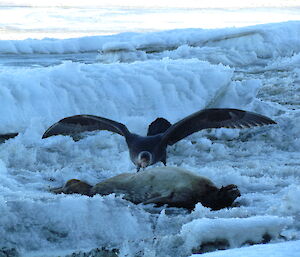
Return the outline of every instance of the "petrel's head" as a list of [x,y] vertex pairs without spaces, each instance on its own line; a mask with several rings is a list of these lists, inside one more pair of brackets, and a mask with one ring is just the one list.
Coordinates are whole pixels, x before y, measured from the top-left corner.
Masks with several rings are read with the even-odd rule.
[[146,151],[143,151],[139,153],[137,159],[137,164],[139,168],[145,168],[150,165],[151,165],[152,161],[152,154],[150,152]]

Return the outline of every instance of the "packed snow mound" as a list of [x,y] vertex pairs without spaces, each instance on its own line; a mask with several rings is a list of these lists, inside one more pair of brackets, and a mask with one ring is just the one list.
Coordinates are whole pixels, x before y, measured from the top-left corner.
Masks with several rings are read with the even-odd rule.
[[276,24],[260,25],[243,28],[204,30],[195,29],[183,30],[178,30],[135,36],[134,40],[140,43],[127,44],[114,42],[104,43],[97,58],[99,61],[108,63],[117,61],[124,62],[131,62],[139,60],[144,61],[150,59],[161,59],[167,57],[173,59],[187,59],[192,57],[201,60],[206,60],[215,64],[223,63],[223,64],[237,67],[241,69],[254,65],[260,67],[263,65],[274,65],[274,59],[298,56],[300,49],[299,45],[300,41],[299,26],[300,28],[300,22],[289,22]]
[[171,248],[173,256],[188,256],[193,253],[202,253],[218,249],[222,249],[235,248],[251,244],[266,243],[272,240],[280,238],[282,231],[293,223],[294,219],[274,216],[254,216],[256,217],[242,218],[204,218],[202,217],[188,222],[182,226],[179,233],[171,236],[167,236],[160,238],[158,244],[162,252],[166,251],[165,247]]
[[[212,65],[206,62],[195,59],[187,60],[173,60],[165,59],[161,61],[138,62],[130,64],[92,64],[88,65],[68,62],[55,67],[24,70],[22,69],[12,72],[8,70],[0,73],[0,96],[1,108],[0,112],[1,120],[0,133],[23,131],[29,127],[31,123],[41,121],[44,130],[53,123],[64,117],[77,114],[90,114],[102,116],[125,123],[129,123],[129,127],[139,132],[141,128],[145,129],[148,124],[158,117],[164,117],[174,122],[194,112],[207,107],[230,107],[255,110],[255,103],[260,102],[255,98],[260,85],[258,80],[238,81],[232,81],[233,70],[223,65]],[[144,118],[144,123],[137,122]],[[37,124],[36,129],[42,127]]]
[[208,243],[221,242],[225,243],[225,247],[236,248],[248,243],[257,243],[265,241],[265,237],[274,238],[278,238],[282,230],[293,223],[291,218],[281,218],[274,216],[257,216],[255,217],[246,218],[218,219],[208,219],[204,218],[193,221],[184,225],[181,230],[180,236],[184,238],[184,248],[190,251],[196,251],[201,249],[201,245]]
[[[99,60],[110,62],[115,61],[128,61],[141,60],[149,58],[156,58],[158,53],[160,58],[164,57],[179,58],[188,58],[192,55],[198,58],[218,60],[218,55],[223,57],[219,61],[225,61],[229,64],[237,63],[244,64],[254,59],[260,59],[263,65],[264,59],[279,56],[292,56],[300,51],[300,21],[295,21],[291,22],[263,25],[259,25],[241,28],[211,29],[186,29],[147,33],[124,33],[116,35],[106,36],[95,36],[61,40],[55,39],[48,39],[4,40],[0,41],[0,53],[7,54],[58,54],[77,53],[100,52]],[[226,55],[225,51],[230,51]]]
[[241,257],[239,256],[248,257],[268,256],[277,257],[297,257],[299,256],[300,248],[300,242],[299,240],[297,241],[293,241],[282,243],[259,245],[250,246],[248,247],[244,247],[236,249],[232,249],[223,251],[217,251],[215,252],[198,255],[196,254],[191,256],[194,257]]
[[[139,210],[134,206],[125,201],[115,198],[114,196],[102,197],[97,196],[92,198],[79,196],[66,197],[63,195],[51,199],[48,194],[33,192],[31,194],[24,192],[23,201],[15,200],[17,192],[5,200],[1,197],[1,203],[0,208],[1,212],[6,218],[1,219],[0,223],[1,227],[0,233],[1,239],[1,245],[10,248],[16,247],[28,251],[34,251],[45,249],[68,249],[70,245],[74,245],[76,249],[95,248],[99,246],[108,247],[117,247],[127,241],[139,241],[151,236],[151,226],[149,222],[150,216]],[[53,248],[53,242],[57,242],[56,246]]]

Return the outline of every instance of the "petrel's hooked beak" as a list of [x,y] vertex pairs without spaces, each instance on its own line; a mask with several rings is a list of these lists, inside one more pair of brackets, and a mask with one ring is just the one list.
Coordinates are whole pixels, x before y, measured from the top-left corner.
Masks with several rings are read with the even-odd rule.
[[146,151],[143,151],[139,153],[137,159],[137,164],[138,166],[137,171],[141,170],[139,169],[142,168],[144,169],[151,164],[152,160],[152,154],[150,152]]

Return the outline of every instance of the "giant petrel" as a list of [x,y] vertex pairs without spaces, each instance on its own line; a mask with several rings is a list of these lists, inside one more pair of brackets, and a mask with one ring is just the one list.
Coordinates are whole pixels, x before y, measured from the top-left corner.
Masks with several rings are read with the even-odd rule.
[[161,161],[166,166],[166,149],[168,145],[171,145],[192,134],[203,129],[212,128],[247,128],[271,124],[276,124],[276,122],[265,116],[251,112],[242,110],[225,108],[214,108],[201,110],[190,115],[172,125],[172,124],[163,118],[158,118],[149,125],[147,136],[141,136],[130,132],[124,124],[102,117],[91,115],[77,115],[65,118],[57,122],[47,129],[41,138],[45,138],[56,135],[69,135],[73,136],[82,132],[100,130],[107,130],[124,136],[128,146],[131,160],[136,166],[138,171],[141,169]]

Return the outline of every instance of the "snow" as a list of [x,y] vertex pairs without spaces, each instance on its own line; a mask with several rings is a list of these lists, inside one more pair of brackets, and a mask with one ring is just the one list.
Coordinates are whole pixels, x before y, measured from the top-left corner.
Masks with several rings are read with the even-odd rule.
[[[292,21],[285,23],[249,26],[251,27],[233,28],[203,29],[194,28],[192,29],[174,30],[148,33],[124,33],[115,35],[83,37],[79,38],[63,39],[54,39],[50,38],[40,39],[12,40],[0,40],[0,53],[7,54],[28,54],[37,53],[52,54],[73,53],[94,52],[118,54],[123,53],[127,59],[128,52],[135,51],[131,54],[139,55],[143,53],[142,57],[149,58],[154,58],[153,55],[158,58],[178,56],[178,58],[183,58],[185,53],[189,59],[193,55],[204,55],[212,54],[210,50],[215,47],[219,52],[213,54],[225,58],[223,49],[229,50],[230,56],[234,55],[240,62],[247,61],[254,59],[262,58],[291,56],[299,51],[300,34],[298,21]],[[239,55],[239,50],[246,54]],[[117,61],[110,56],[109,60]],[[168,53],[168,50],[175,50],[174,52]],[[146,55],[154,51],[154,54]]]
[[299,240],[297,241],[293,241],[285,243],[281,243],[264,245],[256,245],[245,248],[241,248],[228,250],[224,251],[217,251],[212,253],[208,253],[199,255],[191,255],[194,257],[216,257],[220,256],[225,257],[237,257],[241,256],[246,257],[269,256],[276,257],[283,257],[287,256],[292,257],[297,257],[299,256],[300,248],[300,242]]
[[[208,218],[193,219],[192,221],[187,223],[182,226],[180,233],[173,236],[159,239],[161,247],[165,246],[170,247],[170,244],[173,252],[173,257],[178,252],[177,245],[178,241],[180,240],[184,242],[180,250],[182,251],[179,256],[188,256],[191,252],[195,253],[205,251],[203,248],[208,244],[220,244],[226,247],[236,248],[248,243],[260,243],[264,241],[264,237],[269,236],[273,238],[277,238],[284,227],[285,227],[292,223],[292,220],[287,218],[282,218],[270,216],[255,216],[257,217],[243,218],[220,218],[216,219]],[[174,240],[175,237],[177,241]]]
[[[211,250],[229,248],[228,250],[205,253],[203,256],[290,256],[298,252],[300,235],[300,211],[298,201],[300,194],[299,164],[300,150],[300,21],[287,22],[236,28],[202,29],[196,28],[143,33],[125,33],[107,36],[82,37],[65,39],[50,39],[0,40],[0,47],[0,133],[20,132],[19,136],[0,144],[0,254],[2,247],[15,248],[23,256],[61,256],[77,251],[88,251],[94,248],[118,249],[121,256],[194,256],[209,246]],[[134,205],[114,195],[89,197],[76,195],[53,195],[47,190],[64,184],[68,179],[77,178],[93,184],[112,176],[125,172],[136,172],[129,158],[126,144],[121,136],[104,131],[90,134],[76,143],[70,137],[58,136],[41,140],[42,133],[53,123],[66,116],[77,114],[90,114],[102,116],[125,123],[132,132],[145,134],[149,123],[159,116],[174,122],[198,110],[210,107],[228,107],[244,109],[263,114],[275,120],[277,125],[242,130],[222,129],[200,131],[168,148],[168,165],[181,167],[210,178],[218,187],[236,183],[242,194],[234,208],[213,211],[198,204],[192,213],[177,209],[155,208],[151,205]],[[266,245],[249,246],[263,241]]]
[[[205,241],[212,242],[223,239],[228,240],[229,245],[232,247],[239,247],[246,242],[261,242],[263,239],[263,235],[267,234],[273,237],[278,235],[283,228],[293,221],[284,218],[261,216],[257,216],[255,217],[246,218],[220,219],[209,219],[203,218],[199,220],[195,220],[183,226],[180,234],[184,237],[185,247],[192,249],[195,248]],[[243,233],[243,231],[247,231],[247,233]]]
[[[231,82],[232,70],[222,65],[214,65],[194,59],[181,61],[165,59],[160,61],[155,60],[141,63],[123,64],[116,63],[108,65],[102,64],[86,64],[68,62],[54,67],[25,70],[21,69],[13,72],[4,70],[0,75],[0,80],[2,81],[0,99],[2,103],[1,113],[3,130],[21,131],[26,129],[30,123],[30,117],[42,117],[44,125],[43,129],[61,118],[78,113],[93,113],[100,116],[105,116],[128,123],[143,116],[145,120],[143,127],[160,115],[167,116],[172,122],[200,109],[217,100],[218,95],[226,91],[242,95],[236,98],[237,106],[244,94],[244,103],[252,104],[258,81],[252,81],[243,83]],[[177,111],[179,102],[185,103],[190,100],[190,106]],[[243,93],[242,84],[249,83],[250,92]],[[156,98],[150,97],[155,89]],[[211,74],[206,78],[204,74]],[[12,107],[11,103],[18,103]]]

